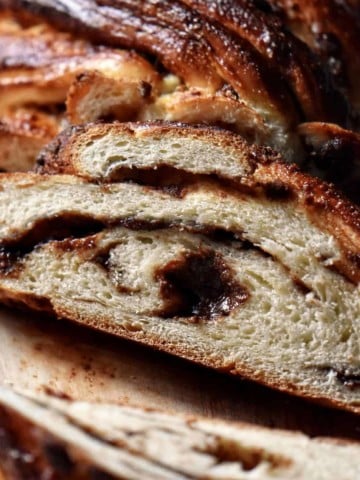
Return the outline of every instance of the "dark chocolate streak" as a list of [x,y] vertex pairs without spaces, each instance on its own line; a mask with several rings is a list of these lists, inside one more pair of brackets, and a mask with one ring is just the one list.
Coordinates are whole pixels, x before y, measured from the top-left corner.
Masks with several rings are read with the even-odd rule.
[[[290,201],[295,199],[296,195],[293,189],[288,185],[280,181],[252,184],[246,184],[246,178],[236,177],[229,178],[216,171],[209,173],[192,173],[166,164],[162,164],[155,169],[148,167],[123,167],[115,168],[104,177],[101,180],[104,190],[108,184],[118,183],[133,183],[143,186],[162,191],[170,196],[177,198],[183,198],[191,187],[199,182],[213,184],[225,188],[235,196],[241,196],[244,194],[256,198],[265,198],[271,201]],[[51,155],[48,161],[44,156],[38,159],[37,169],[37,173],[44,174],[48,174],[71,173],[58,165]],[[250,156],[265,164],[279,158],[264,148],[258,148],[258,152],[250,153],[249,164],[255,161]],[[82,175],[88,182],[98,184],[99,179],[95,179],[87,175]],[[255,170],[255,163],[252,166],[252,171]],[[116,161],[116,155],[112,158]]]
[[[194,253],[188,253],[159,268],[154,275],[155,280],[160,283],[160,291],[164,301],[164,308],[160,311],[152,312],[156,315],[166,318],[183,317],[198,321],[215,318],[222,315],[229,315],[233,309],[246,301],[250,295],[247,289],[234,280],[235,275],[222,259],[222,256],[209,249]],[[233,233],[221,230],[198,226],[197,231],[215,241],[227,244],[237,240]],[[97,253],[92,260],[104,269],[108,274],[111,270],[110,252],[117,245],[116,241]],[[120,293],[138,293],[138,291],[124,286],[120,283],[116,282],[115,286]],[[138,230],[138,224],[127,221],[128,228]],[[250,249],[250,242],[244,242],[244,249]],[[75,239],[74,243],[78,243]]]
[[89,480],[115,480],[115,477],[98,469],[99,468],[92,467],[89,471]]
[[[159,221],[149,221],[141,220],[131,217],[119,219],[109,223],[83,215],[66,213],[52,218],[41,219],[33,225],[31,229],[15,239],[6,241],[0,244],[0,275],[16,277],[22,268],[22,260],[30,253],[38,247],[52,241],[56,241],[56,249],[60,252],[66,252],[96,249],[96,239],[94,235],[109,227],[123,227],[133,230],[181,229],[193,233],[203,235],[216,242],[226,244],[236,241],[242,250],[255,250],[266,257],[272,256],[247,240],[243,240],[241,232],[233,232],[203,224]],[[207,297],[211,299],[212,306],[198,305],[196,299],[200,294],[200,286],[195,283],[193,278],[189,278],[192,282],[189,304],[181,307],[170,306],[167,316],[171,316],[174,309],[178,312],[182,311],[184,315],[191,316],[192,311],[199,310],[201,317],[201,312],[206,310],[210,317],[218,316],[222,310],[224,315],[227,307],[231,309],[245,301],[246,291],[242,285],[238,288],[230,282],[229,290],[223,292],[226,298],[221,299],[220,288],[212,284],[209,288]],[[177,273],[170,268],[168,274],[164,274],[162,281],[164,298],[167,298],[165,284],[172,285],[168,289],[177,290],[177,299],[184,298],[179,281],[184,281],[188,270],[194,271],[196,265],[202,275],[206,269],[210,279],[213,274],[222,280],[231,278],[226,274],[230,270],[220,268],[219,260],[209,262],[209,258],[200,260],[201,255],[198,259],[188,259],[186,267],[179,264],[176,269]],[[93,261],[106,270],[110,269],[109,260],[109,252],[115,245],[111,245],[101,251],[97,251]],[[292,276],[295,287],[305,295],[311,290],[299,279]],[[120,292],[127,293],[127,289],[117,285]],[[236,297],[236,301],[228,301],[231,293],[232,298]],[[283,196],[285,192],[281,192],[279,196]]]
[[351,390],[360,388],[360,371],[355,372],[350,369],[331,366],[321,366],[317,369],[324,371],[328,373],[335,373],[336,379],[346,387]]
[[49,462],[60,475],[66,476],[70,475],[74,468],[74,463],[69,456],[65,448],[57,443],[49,443],[44,446],[44,453]]
[[24,418],[11,411],[10,412],[0,406],[0,462],[2,471],[9,480],[40,480],[45,479],[58,480],[62,479],[75,480],[116,480],[112,476],[105,473],[88,463],[85,459],[72,458],[70,449],[68,449],[65,443],[54,438],[48,433]]
[[[193,173],[164,163],[155,168],[149,167],[116,167],[101,178],[101,184],[105,190],[108,184],[117,183],[133,183],[161,191],[175,198],[183,198],[191,187],[200,183],[208,184],[212,183],[220,187],[225,188],[234,195],[240,195],[244,193],[253,197],[264,197],[270,200],[292,200],[295,196],[291,188],[279,182],[269,182],[265,184],[246,185],[246,178],[236,177],[228,178],[220,172],[214,171],[210,173]],[[60,148],[57,141],[48,146],[37,161],[36,173],[48,175],[74,173],[56,162],[56,156]],[[267,148],[258,147],[255,152],[250,152],[248,160],[251,165],[252,171],[256,169],[256,162],[267,164],[280,158]],[[94,178],[87,174],[79,175],[90,183],[99,184],[99,178]],[[116,154],[111,160],[116,161]]]
[[[274,189],[284,191],[285,186],[271,183],[264,185],[259,185],[251,187],[241,183],[241,179],[235,177],[229,178],[222,176],[216,172],[199,174],[189,172],[167,165],[161,165],[155,169],[134,167],[128,168],[120,167],[109,174],[103,183],[126,182],[133,183],[162,191],[168,195],[177,198],[183,198],[191,187],[199,182],[212,183],[225,188],[230,191],[235,195],[239,195],[246,194],[255,197],[265,197],[269,200],[274,200],[285,199],[290,200],[293,196],[293,192],[287,187],[287,195],[279,195],[273,194]],[[95,183],[97,181],[86,177],[87,181]]]
[[17,480],[38,480],[42,478],[42,472],[47,468],[49,476],[54,473],[46,463],[39,453],[32,436],[32,430],[31,426],[28,422],[20,420],[12,413],[0,406],[0,461],[1,467],[7,478]]
[[347,387],[352,390],[358,388],[360,388],[360,373],[358,374],[349,373],[344,370],[342,371],[332,369],[335,371],[337,379]]
[[61,240],[67,238],[77,238],[86,237],[90,235],[101,231],[105,226],[103,223],[85,215],[66,213],[54,217],[50,217],[37,220],[29,230],[11,240],[3,241],[0,245],[0,271],[4,274],[11,274],[20,260],[33,251],[36,247],[53,240]]
[[226,264],[221,255],[209,249],[203,249],[196,253],[190,252],[185,253],[180,259],[178,258],[159,268],[155,273],[155,278],[160,284],[160,291],[164,301],[164,309],[158,315],[165,318],[182,317],[207,320],[222,316],[229,315],[234,309],[247,301],[250,296],[248,289],[235,280],[236,273]]
[[268,200],[279,201],[279,200],[288,201],[294,199],[294,193],[291,188],[287,185],[278,181],[279,182],[273,182],[266,184],[262,186],[265,195]]
[[[219,180],[225,184],[229,183],[229,186],[236,186],[237,182],[232,182],[222,178],[218,179],[215,175],[203,174],[195,174],[167,165],[159,165],[156,169],[150,168],[143,168],[133,167],[129,168],[121,167],[112,171],[104,181],[107,183],[122,182],[129,182],[151,187],[156,189],[161,190],[170,195],[178,198],[182,198],[186,192],[187,188],[198,181],[213,179]],[[94,180],[90,178],[86,178],[89,182]]]

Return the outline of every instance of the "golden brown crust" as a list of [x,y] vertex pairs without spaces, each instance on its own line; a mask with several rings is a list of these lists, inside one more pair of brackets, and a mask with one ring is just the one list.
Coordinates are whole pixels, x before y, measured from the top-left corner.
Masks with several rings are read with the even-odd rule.
[[133,52],[123,51],[93,46],[85,40],[74,39],[71,35],[57,32],[45,25],[40,25],[13,33],[1,34],[0,41],[2,47],[0,53],[0,94],[2,98],[0,112],[17,105],[30,104],[46,104],[61,103],[65,101],[68,89],[77,76],[85,71],[99,70],[110,78],[122,77],[129,81],[147,82],[155,88],[160,82],[160,76],[146,60]]
[[204,89],[194,88],[186,88],[177,84],[178,78],[170,75],[164,78],[161,84],[153,78],[148,80],[146,74],[140,75],[140,68],[138,78],[133,79],[129,74],[128,69],[124,74],[124,78],[117,78],[98,72],[87,72],[79,76],[70,87],[67,97],[67,117],[71,124],[81,124],[96,121],[100,119],[108,121],[147,121],[162,120],[174,122],[184,122],[190,124],[200,124],[220,126],[228,130],[241,134],[248,142],[260,145],[267,145],[281,151],[286,158],[291,161],[296,158],[297,163],[301,163],[304,156],[304,151],[296,133],[289,132],[285,135],[279,135],[278,130],[265,121],[262,115],[235,95],[225,91],[210,93]]
[[[163,66],[176,75],[178,88],[169,95],[162,95],[160,76],[154,71],[149,81],[140,67],[136,80],[140,85],[128,84],[133,78],[119,81],[121,74],[101,76],[93,71],[110,53],[79,40],[74,42],[94,50],[79,60],[79,68],[59,78],[59,61],[54,57],[52,65],[45,65],[48,52],[44,55],[42,68],[35,54],[34,61],[39,66],[34,70],[20,66],[20,56],[12,60],[17,67],[9,70],[13,79],[22,77],[23,84],[14,84],[7,91],[3,105],[27,101],[31,98],[44,103],[63,101],[67,93],[68,119],[75,124],[101,119],[125,121],[163,119],[173,121],[198,122],[218,125],[241,134],[250,141],[270,146],[281,152],[288,161],[303,164],[304,152],[295,126],[304,119],[333,121],[345,126],[351,125],[348,108],[341,94],[335,89],[327,71],[307,46],[286,30],[279,17],[257,2],[223,0],[219,2],[190,0],[171,2],[136,2],[125,0],[115,3],[110,0],[84,0],[80,9],[73,2],[46,0],[15,0],[10,7],[20,14],[30,12],[48,20],[62,29],[72,31],[108,45],[133,48],[150,55],[157,68]],[[74,82],[68,93],[67,88],[81,70],[89,70]],[[348,184],[346,179],[340,183],[351,198],[355,198],[353,194],[347,192]],[[324,176],[326,180],[337,181],[336,175]],[[102,101],[97,101],[102,92]]]
[[[183,122],[189,124],[199,124],[203,123],[213,125],[223,126],[226,129],[238,133],[251,143],[274,146],[271,131],[260,114],[237,99],[219,92],[215,94],[209,94],[201,90],[193,89],[183,91],[179,90],[168,94],[162,95],[153,102],[140,111],[137,120],[142,121],[153,121],[159,119],[172,122]],[[301,151],[298,158],[301,159]]]
[[1,10],[0,8],[0,35],[2,34],[13,33],[21,31],[21,26],[16,20],[9,10]]
[[[277,18],[252,3],[225,1],[215,3],[186,0],[187,8],[180,2],[145,2],[137,3],[127,0],[119,2],[86,0],[80,10],[66,0],[55,2],[51,0],[24,1],[18,0],[14,6],[44,15],[61,28],[79,30],[105,43],[139,49],[156,56],[165,67],[185,80],[188,86],[206,88],[213,94],[224,82],[230,84],[239,96],[280,123],[289,127],[298,117],[297,107],[300,106],[307,119],[335,121],[345,125],[347,121],[347,108],[340,94],[336,93],[317,60],[305,46],[285,30]],[[288,92],[289,84],[297,96],[297,102],[293,102]]]
[[29,137],[35,136],[39,138],[50,139],[54,137],[58,133],[61,116],[59,116],[48,114],[39,110],[27,108],[19,109],[13,112],[10,111],[1,117],[2,127],[7,130],[11,134],[18,135],[31,136]]
[[182,0],[188,5],[200,12],[207,17],[212,18],[224,25],[239,36],[247,39],[276,70],[283,76],[292,92],[297,96],[297,101],[307,119],[339,119],[341,115],[339,109],[344,107],[334,102],[328,103],[329,95],[332,95],[325,74],[318,60],[306,46],[285,29],[277,17],[263,11],[252,3],[242,0],[235,2],[231,0],[224,0],[216,1]]
[[[116,8],[103,2],[91,11],[91,26],[85,7],[91,8],[93,1],[89,0],[84,7],[84,15],[78,10],[72,10],[68,4],[66,15],[60,6],[48,2],[40,8],[56,21],[62,23],[67,15],[67,20],[81,26],[90,33],[95,31],[102,41],[145,51],[157,56],[167,69],[184,79],[187,85],[208,89],[213,92],[220,88],[225,83],[229,83],[238,94],[245,101],[262,112],[276,123],[289,128],[297,119],[297,111],[286,88],[282,88],[282,81],[252,45],[245,39],[236,35],[199,15],[179,2],[163,2],[155,4],[144,2],[136,5],[129,1],[117,2]],[[100,27],[105,21],[109,27],[106,31]],[[183,29],[184,25],[188,26],[185,33]],[[29,8],[36,7],[33,2]]]
[[255,178],[259,178],[262,185],[268,183],[277,182],[281,185],[286,185],[296,196],[298,206],[306,212],[311,221],[321,229],[333,235],[338,241],[342,256],[334,265],[335,270],[342,274],[349,280],[358,285],[360,278],[360,264],[359,260],[360,242],[360,208],[349,201],[344,197],[331,185],[301,172],[294,166],[276,162],[268,166],[260,167],[255,173]]

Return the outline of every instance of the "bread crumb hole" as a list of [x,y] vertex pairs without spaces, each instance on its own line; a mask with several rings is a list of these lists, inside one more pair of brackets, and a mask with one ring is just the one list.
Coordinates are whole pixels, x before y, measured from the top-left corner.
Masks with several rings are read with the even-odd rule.
[[140,242],[144,244],[153,244],[154,242],[152,238],[148,237],[139,237]]
[[110,163],[115,162],[123,162],[127,160],[125,156],[121,155],[115,155],[107,157],[106,161]]
[[340,342],[345,343],[348,341],[351,335],[350,329],[349,331],[348,329],[343,331],[340,338]]

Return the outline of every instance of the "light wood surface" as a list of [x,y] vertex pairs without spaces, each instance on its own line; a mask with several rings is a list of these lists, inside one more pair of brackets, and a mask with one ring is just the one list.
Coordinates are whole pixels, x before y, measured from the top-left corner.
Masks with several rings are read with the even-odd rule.
[[152,407],[171,411],[244,421],[273,427],[300,430],[311,435],[337,436],[360,439],[360,417],[352,414],[319,406],[224,374],[212,371],[126,341],[90,331],[69,323],[45,317],[17,313],[7,310],[0,310],[0,383],[37,391],[46,390],[80,399],[127,403]]

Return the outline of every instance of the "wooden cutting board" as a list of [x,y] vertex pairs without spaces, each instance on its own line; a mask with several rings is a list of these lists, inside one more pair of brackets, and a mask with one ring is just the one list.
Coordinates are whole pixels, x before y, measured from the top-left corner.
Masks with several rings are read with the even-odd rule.
[[39,391],[49,391],[80,399],[127,403],[152,407],[183,413],[245,421],[267,426],[299,430],[311,435],[339,436],[360,439],[360,417],[352,414],[319,406],[222,373],[215,372],[129,342],[48,317],[36,316],[0,309],[0,383],[11,386]]

